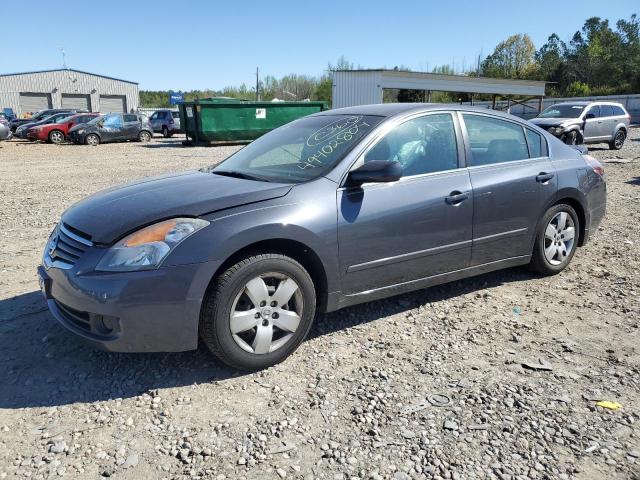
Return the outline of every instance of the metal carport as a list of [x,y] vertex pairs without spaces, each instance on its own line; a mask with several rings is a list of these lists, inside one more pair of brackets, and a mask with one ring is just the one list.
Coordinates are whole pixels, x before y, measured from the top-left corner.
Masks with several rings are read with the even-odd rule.
[[509,103],[513,102],[519,104],[537,97],[539,109],[545,94],[546,81],[516,80],[460,75],[454,75],[381,69],[371,70],[337,70],[333,72],[332,107],[337,108],[358,105],[382,103],[384,89],[397,89],[420,90],[425,92],[425,100],[429,103],[432,91],[455,92],[474,94],[488,94],[493,96],[493,107],[496,107],[496,99],[501,97],[507,99]]

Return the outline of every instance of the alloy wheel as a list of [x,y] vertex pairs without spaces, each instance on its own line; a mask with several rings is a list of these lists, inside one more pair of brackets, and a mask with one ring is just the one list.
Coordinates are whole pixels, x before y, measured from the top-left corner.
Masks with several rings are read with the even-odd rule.
[[229,324],[234,341],[245,351],[254,354],[266,354],[279,349],[292,339],[300,323],[304,308],[302,292],[298,284],[290,277],[281,273],[271,272],[255,277],[245,284],[234,300],[230,313]]
[[50,140],[54,143],[61,143],[64,139],[64,137],[62,133],[58,131],[52,131],[50,135]]
[[86,144],[90,146],[97,146],[99,143],[99,138],[95,135],[90,135],[86,137]]
[[567,261],[575,245],[575,224],[570,214],[563,211],[561,211],[552,217],[545,230],[544,247],[544,253],[547,260],[551,265],[557,266]]
[[139,136],[139,140],[142,142],[146,142],[150,141],[150,137],[149,133],[145,132],[141,132]]
[[614,144],[617,149],[619,149],[623,146],[625,138],[625,133],[621,130],[616,133],[616,134],[614,138]]

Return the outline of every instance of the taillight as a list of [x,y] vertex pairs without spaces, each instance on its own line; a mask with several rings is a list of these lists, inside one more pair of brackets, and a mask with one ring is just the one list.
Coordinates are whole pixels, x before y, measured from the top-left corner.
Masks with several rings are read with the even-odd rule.
[[174,124],[174,121],[172,117],[169,121],[169,124]]
[[604,176],[604,168],[602,164],[596,159],[590,155],[583,155],[583,157],[587,163],[592,169],[595,173],[602,177]]

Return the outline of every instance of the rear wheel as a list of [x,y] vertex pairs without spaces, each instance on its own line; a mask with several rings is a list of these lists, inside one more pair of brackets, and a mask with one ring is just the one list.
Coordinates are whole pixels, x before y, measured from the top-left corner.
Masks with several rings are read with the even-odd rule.
[[550,208],[544,215],[540,230],[537,234],[530,266],[534,271],[543,275],[555,275],[565,269],[574,255],[578,244],[580,228],[578,216],[573,208],[566,204],[559,204]]
[[306,337],[315,316],[316,294],[312,279],[302,265],[290,258],[279,254],[261,254],[245,258],[229,268],[215,280],[206,297],[200,318],[200,336],[211,351],[226,364],[242,370],[252,370],[266,368],[282,361],[294,351]]
[[169,138],[171,136],[169,131],[167,127],[165,126],[163,126],[162,129],[162,134],[164,138]]
[[612,142],[609,142],[609,146],[611,150],[620,150],[623,146],[626,139],[626,133],[623,129],[619,129],[616,133]]
[[146,131],[141,131],[138,136],[138,140],[141,142],[148,142],[151,140],[151,136],[150,132]]
[[95,146],[99,145],[100,141],[100,138],[95,134],[90,134],[85,137],[85,144],[91,146]]
[[52,130],[49,134],[48,138],[51,143],[58,144],[62,143],[65,139],[64,133],[62,131],[58,130]]

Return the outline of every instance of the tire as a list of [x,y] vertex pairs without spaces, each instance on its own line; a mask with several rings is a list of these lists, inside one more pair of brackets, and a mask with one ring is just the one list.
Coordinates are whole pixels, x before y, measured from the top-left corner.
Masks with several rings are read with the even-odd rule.
[[65,136],[63,132],[59,130],[53,130],[49,133],[48,138],[51,143],[58,144],[64,142],[65,138]]
[[[536,235],[530,267],[534,271],[545,276],[558,274],[567,267],[574,255],[580,240],[580,226],[579,219],[575,211],[569,204],[557,204],[548,209],[543,217]],[[562,221],[564,217],[564,229],[557,228]]]
[[563,142],[568,145],[575,145],[579,143],[578,140],[578,132],[574,130],[563,135]]
[[171,135],[167,127],[165,126],[163,126],[162,129],[162,134],[164,138],[169,138]]
[[98,135],[94,134],[90,134],[85,137],[85,144],[91,146],[98,146],[100,143],[100,139]]
[[138,136],[138,141],[142,142],[146,142],[145,143],[150,141],[152,136],[151,133],[145,130],[144,130],[140,132]]
[[[229,268],[212,282],[204,301],[200,319],[200,336],[207,347],[225,364],[240,370],[254,370],[266,368],[284,360],[303,342],[311,327],[315,316],[316,296],[314,284],[309,274],[296,260],[280,254],[266,253],[247,257]],[[287,301],[282,309],[277,303],[278,297]],[[237,315],[235,326],[231,314]],[[280,329],[281,325],[289,328]]]
[[620,150],[623,146],[626,139],[626,133],[624,129],[620,129],[615,133],[614,138],[613,142],[609,142],[609,148],[612,150]]

